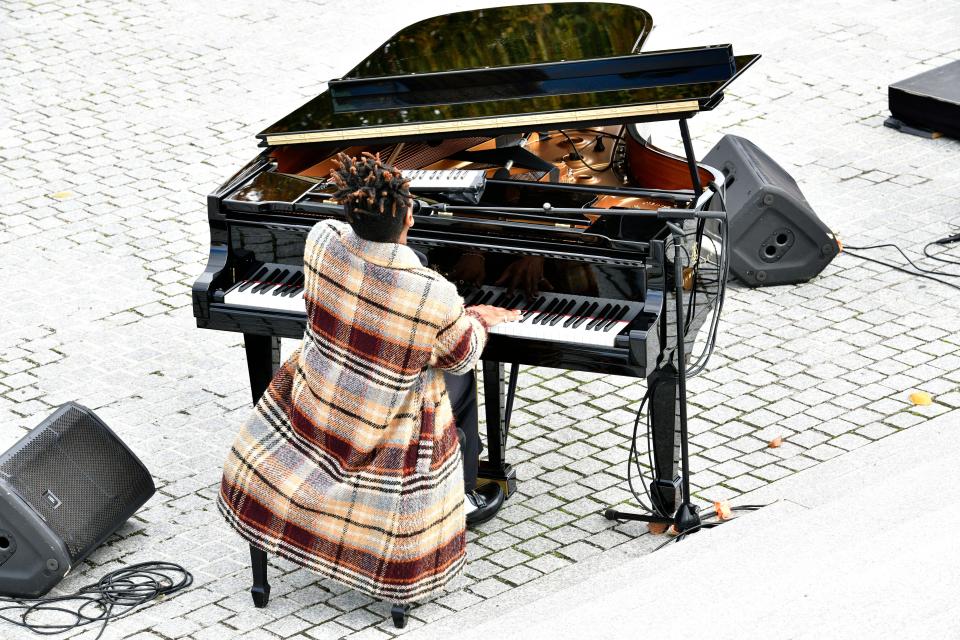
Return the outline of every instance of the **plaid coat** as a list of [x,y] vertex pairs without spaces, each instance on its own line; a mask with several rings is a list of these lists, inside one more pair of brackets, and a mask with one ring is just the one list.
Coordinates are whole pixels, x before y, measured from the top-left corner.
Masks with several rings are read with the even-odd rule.
[[308,236],[305,252],[305,293],[308,321],[302,344],[282,366],[236,439],[226,461],[217,505],[227,520],[246,541],[372,596],[403,603],[428,597],[459,572],[465,560],[465,525],[462,463],[454,421],[441,369],[464,374],[477,363],[486,340],[486,329],[478,318],[466,312],[454,285],[421,264],[411,248],[393,243],[374,243],[359,238],[344,222],[326,221],[317,224]]

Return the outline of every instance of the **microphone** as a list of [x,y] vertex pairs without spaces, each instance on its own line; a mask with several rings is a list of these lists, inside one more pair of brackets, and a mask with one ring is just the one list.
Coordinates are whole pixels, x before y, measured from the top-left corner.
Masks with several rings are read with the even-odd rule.
[[430,203],[426,201],[418,199],[413,199],[413,215],[434,215],[446,209],[446,205],[439,203]]

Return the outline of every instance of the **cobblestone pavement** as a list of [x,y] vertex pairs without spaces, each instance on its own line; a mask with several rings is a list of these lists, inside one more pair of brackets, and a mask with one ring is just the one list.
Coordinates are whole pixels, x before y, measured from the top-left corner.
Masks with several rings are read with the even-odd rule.
[[[204,196],[256,153],[255,132],[318,92],[321,81],[344,72],[401,25],[437,13],[479,5],[472,2],[418,3],[405,18],[402,3],[296,2],[20,2],[0,3],[0,283],[0,449],[12,444],[60,402],[75,399],[95,409],[140,455],[157,479],[159,495],[61,586],[71,590],[124,563],[153,559],[177,560],[197,575],[192,590],[111,625],[106,638],[379,638],[392,636],[386,606],[283,562],[271,565],[273,597],[267,610],[254,610],[248,597],[247,553],[213,507],[220,465],[250,402],[239,336],[195,329],[189,287],[204,267],[208,242]],[[954,179],[960,142],[909,137],[885,128],[887,84],[960,56],[960,6],[923,0],[794,3],[745,0],[730,6],[688,1],[646,3],[658,26],[647,49],[732,41],[739,52],[760,52],[765,57],[739,80],[720,107],[691,121],[700,156],[727,131],[750,138],[791,171],[822,218],[851,245],[893,241],[915,254],[925,241],[944,236],[960,212]],[[960,406],[960,296],[955,290],[842,255],[817,280],[801,286],[731,291],[724,313],[719,348],[708,372],[691,382],[693,479],[701,500],[732,498]],[[657,542],[635,525],[614,526],[597,515],[602,506],[629,501],[623,472],[633,412],[644,388],[634,380],[530,367],[522,375],[509,459],[519,466],[520,492],[498,518],[471,535],[468,568],[444,596],[415,609],[411,629],[614,547],[633,544],[640,553]],[[913,407],[907,395],[920,388],[936,396],[933,406]],[[676,149],[673,129],[656,128],[654,141]],[[0,623],[3,638],[28,636]],[[778,434],[786,439],[778,450],[764,446]]]

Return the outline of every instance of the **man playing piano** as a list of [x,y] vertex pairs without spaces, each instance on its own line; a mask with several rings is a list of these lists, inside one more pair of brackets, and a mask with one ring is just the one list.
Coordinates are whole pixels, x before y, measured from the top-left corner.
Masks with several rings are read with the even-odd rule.
[[358,160],[341,154],[333,178],[349,224],[330,220],[317,223],[307,238],[304,256],[307,327],[302,344],[283,365],[237,437],[226,462],[218,504],[229,523],[254,546],[285,557],[374,596],[406,603],[434,592],[455,575],[464,562],[465,525],[491,518],[503,502],[503,491],[494,483],[476,489],[479,446],[475,370],[491,325],[516,319],[520,313],[487,306],[465,307],[454,285],[426,266],[406,244],[407,230],[413,225],[412,200],[401,173],[368,154]]

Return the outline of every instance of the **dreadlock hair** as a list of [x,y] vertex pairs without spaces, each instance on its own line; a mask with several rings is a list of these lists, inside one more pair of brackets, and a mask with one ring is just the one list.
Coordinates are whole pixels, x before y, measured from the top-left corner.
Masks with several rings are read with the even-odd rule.
[[331,177],[338,189],[333,196],[344,208],[347,219],[356,234],[367,240],[377,242],[396,242],[403,229],[403,224],[411,199],[407,179],[403,178],[399,170],[382,163],[378,155],[363,152],[360,158],[352,158],[342,152],[337,155],[337,168],[331,172]]

